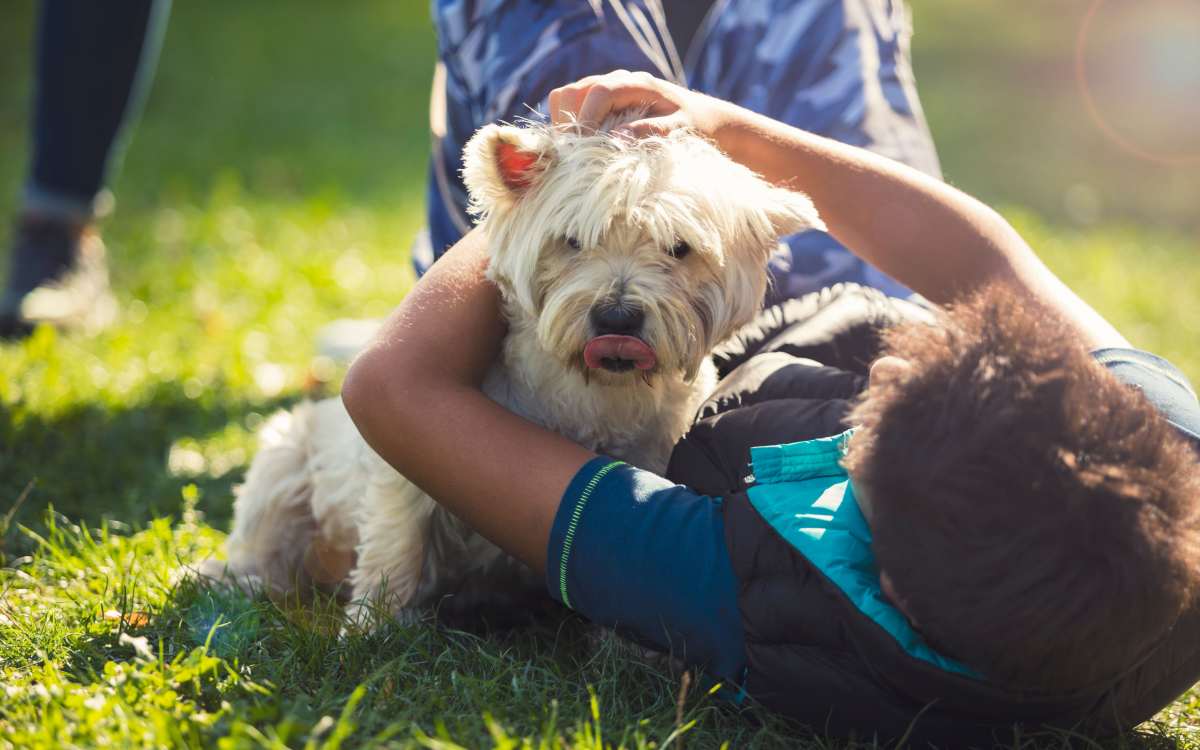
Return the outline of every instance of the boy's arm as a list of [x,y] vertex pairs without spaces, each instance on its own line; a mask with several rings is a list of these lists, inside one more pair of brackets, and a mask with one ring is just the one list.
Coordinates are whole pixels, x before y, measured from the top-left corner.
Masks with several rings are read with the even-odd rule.
[[504,331],[497,288],[485,279],[486,239],[477,229],[465,237],[434,265],[388,319],[373,344],[354,361],[341,391],[344,404],[368,444],[397,470],[486,537],[536,570],[543,570],[550,529],[565,489],[576,473],[595,454],[512,413],[483,394],[481,382],[497,356]]
[[730,156],[776,183],[802,190],[812,198],[831,234],[862,258],[934,302],[947,304],[991,282],[1009,282],[1030,301],[1071,322],[1091,349],[1129,344],[1113,327],[1050,272],[1019,235],[998,213],[968,195],[905,165],[861,149],[808,133],[733,105],[639,73],[619,72],[584,79],[555,91],[550,98],[551,117],[560,122],[575,118],[586,126],[600,122],[611,112],[634,106],[648,107],[647,118],[628,126],[635,135],[660,134],[679,127],[690,127],[710,137]]

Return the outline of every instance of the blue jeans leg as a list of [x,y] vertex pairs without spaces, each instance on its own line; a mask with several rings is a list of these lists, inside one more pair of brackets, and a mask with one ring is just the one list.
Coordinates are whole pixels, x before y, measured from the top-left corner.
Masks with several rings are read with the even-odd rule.
[[152,78],[170,7],[170,0],[121,0],[115,3],[92,0],[42,0],[38,22],[31,167],[23,201],[27,212],[85,221],[93,215],[97,199],[119,153],[125,124],[139,105]]

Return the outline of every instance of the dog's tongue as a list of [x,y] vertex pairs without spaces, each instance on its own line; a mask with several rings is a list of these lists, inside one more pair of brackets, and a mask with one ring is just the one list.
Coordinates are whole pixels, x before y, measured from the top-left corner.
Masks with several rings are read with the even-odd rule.
[[631,361],[638,370],[647,370],[653,368],[657,362],[655,352],[648,344],[636,337],[620,335],[602,335],[590,340],[584,348],[584,357],[586,366],[593,369],[602,368],[604,359],[614,359]]

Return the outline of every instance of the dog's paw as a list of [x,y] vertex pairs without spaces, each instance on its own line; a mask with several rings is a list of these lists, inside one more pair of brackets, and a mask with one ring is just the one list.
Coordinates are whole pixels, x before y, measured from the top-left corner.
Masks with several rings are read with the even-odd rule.
[[179,578],[193,578],[203,586],[238,590],[249,596],[253,596],[267,588],[266,584],[259,576],[232,568],[226,561],[209,558],[197,564],[185,566],[179,570]]
[[349,603],[345,608],[343,614],[343,622],[340,632],[340,638],[344,640],[353,636],[370,634],[377,627],[380,618],[375,608],[368,602],[356,600]]
[[425,620],[425,613],[416,608],[400,608],[390,612],[373,602],[360,600],[354,600],[344,608],[344,621],[339,635],[342,640],[354,636],[369,635],[386,622],[394,622],[403,626],[412,626]]

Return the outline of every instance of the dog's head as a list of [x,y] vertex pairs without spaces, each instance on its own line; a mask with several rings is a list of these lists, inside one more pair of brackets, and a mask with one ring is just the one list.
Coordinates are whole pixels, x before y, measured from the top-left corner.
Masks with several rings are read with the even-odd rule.
[[595,132],[573,127],[487,125],[466,145],[464,174],[473,212],[486,227],[492,253],[488,276],[502,288],[513,327],[531,326],[545,351],[569,367],[585,368],[602,382],[615,383],[631,376],[674,371],[691,380],[711,349],[759,311],[767,283],[767,260],[779,236],[822,225],[810,200],[801,193],[774,187],[718,151],[712,144],[688,130],[638,140],[610,130],[620,119]]

